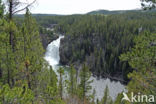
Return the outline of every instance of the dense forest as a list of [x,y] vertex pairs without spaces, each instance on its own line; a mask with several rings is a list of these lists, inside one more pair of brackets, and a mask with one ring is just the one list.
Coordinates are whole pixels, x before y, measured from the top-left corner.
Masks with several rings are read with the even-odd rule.
[[154,13],[150,14],[146,13],[124,13],[126,14],[116,15],[107,16],[95,15],[91,15],[93,16],[88,15],[79,17],[70,17],[73,19],[70,19],[59,25],[58,30],[58,31],[63,33],[65,34],[65,38],[66,39],[62,40],[60,52],[61,59],[61,63],[64,64],[71,64],[78,63],[78,65],[85,62],[87,63],[93,73],[98,76],[102,76],[104,77],[111,76],[115,76],[119,77],[119,76],[123,79],[127,79],[126,77],[128,73],[132,71],[132,70],[127,63],[128,62],[123,62],[119,60],[119,58],[120,54],[125,52],[131,49],[132,46],[134,45],[133,40],[134,37],[146,31],[148,31],[152,33],[156,32],[156,14]]
[[[131,97],[131,91],[138,95],[143,94],[156,96],[156,54],[156,13],[152,11],[147,12],[138,11],[120,12],[104,14],[105,12],[100,13],[93,12],[83,15],[72,15],[68,16],[62,15],[31,15],[29,8],[30,4],[21,10],[17,8],[21,5],[17,0],[8,0],[6,6],[0,1],[0,104],[132,104],[130,103],[139,104],[141,103],[136,101],[137,102],[122,101],[123,96],[122,93],[118,95],[114,102],[109,95],[109,91],[108,87],[103,91],[104,95],[102,99],[95,99],[96,92],[90,93],[92,80],[89,79],[93,74],[93,76],[109,78],[113,80],[118,80],[125,84],[127,91],[127,95]],[[49,64],[44,60],[45,48],[50,42],[58,38],[58,34],[65,35],[64,39],[61,40],[60,53],[60,64],[69,66],[68,69],[69,76],[66,80],[64,67],[60,67],[57,71],[57,74]],[[143,9],[151,9],[155,8],[155,0],[144,0],[153,4],[147,6],[142,3]],[[155,99],[146,99],[140,104],[148,104],[155,103]],[[26,10],[25,14],[21,16],[15,14],[22,10]]]
[[[124,62],[119,59],[119,56],[127,51],[131,50],[131,47],[133,47],[134,43],[133,41],[134,37],[138,36],[138,35],[148,31],[148,32],[155,33],[156,31],[156,13],[154,12],[149,11],[144,12],[136,11],[131,11],[124,13],[120,14],[120,13],[112,15],[108,15],[108,16],[101,14],[102,15],[97,14],[93,15],[83,15],[61,16],[52,16],[54,17],[48,16],[36,17],[37,20],[39,24],[43,27],[51,27],[51,25],[56,24],[55,30],[57,33],[65,35],[65,38],[61,40],[60,56],[61,58],[60,63],[64,65],[68,65],[72,64],[76,67],[75,68],[79,69],[79,66],[85,62],[89,67],[93,74],[99,77],[101,76],[104,77],[110,77],[110,78],[115,80],[119,80],[125,83],[126,82],[128,81],[127,75],[128,73],[133,71],[133,68],[129,66],[127,62]],[[41,29],[42,31],[46,29]],[[50,34],[53,35],[53,33]]]

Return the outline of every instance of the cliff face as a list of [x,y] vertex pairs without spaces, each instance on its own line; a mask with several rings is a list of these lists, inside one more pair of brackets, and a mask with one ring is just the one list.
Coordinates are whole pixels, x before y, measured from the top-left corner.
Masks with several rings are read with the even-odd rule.
[[43,47],[45,50],[47,48],[48,44],[54,40],[55,40],[60,36],[57,34],[55,34],[50,37],[46,34],[40,34],[41,39]]
[[60,63],[64,65],[69,65],[70,63],[70,58],[68,58],[72,56],[71,50],[72,50],[70,43],[70,41],[71,41],[69,37],[64,37],[66,38],[61,39],[60,46],[60,50],[59,48],[60,54]]
[[47,36],[46,34],[40,34],[41,39],[42,43],[44,49],[46,49],[47,45],[51,42],[50,41]]
[[44,27],[40,27],[40,35],[41,39],[44,49],[46,49],[49,43],[52,42],[52,41],[57,39],[58,37],[59,39],[59,34],[56,34],[54,31],[54,30],[57,25],[58,24],[48,24],[50,25],[46,28]]
[[[85,63],[89,68],[93,75],[96,76],[100,77],[100,76],[104,77],[108,77],[120,79],[124,79],[123,77],[122,70],[119,68],[124,64],[126,68],[127,66],[128,68],[127,63],[123,63],[119,61],[119,56],[120,54],[118,48],[120,44],[116,44],[113,48],[110,44],[113,44],[105,40],[104,36],[95,34],[94,33],[88,36],[81,35],[75,36],[66,35],[65,38],[62,39],[60,45],[60,50],[59,48],[60,54],[60,64],[65,65],[74,65],[74,66],[77,70],[81,69],[82,64],[84,64]],[[112,50],[116,50],[117,51],[116,53]]]
[[[65,36],[65,38],[61,40],[60,47],[60,63],[64,65],[68,65],[72,64],[77,68],[75,69],[79,69],[80,65],[84,63],[88,65],[92,71],[95,69],[95,65],[97,58],[94,53],[95,53],[96,50],[99,50],[101,49],[100,42],[100,37],[95,35],[91,36],[86,38],[82,36],[75,37]],[[95,48],[96,46],[96,49]]]

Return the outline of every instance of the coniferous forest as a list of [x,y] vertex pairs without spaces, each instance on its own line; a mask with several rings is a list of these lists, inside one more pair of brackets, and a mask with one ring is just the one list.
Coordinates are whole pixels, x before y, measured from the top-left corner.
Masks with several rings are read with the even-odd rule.
[[[96,93],[95,89],[91,92],[93,80],[89,79],[93,76],[98,78],[97,79],[108,78],[112,81],[118,81],[124,85],[128,97],[130,97],[132,92],[138,96],[145,95],[152,95],[156,97],[156,9],[155,11],[156,3],[154,0],[142,0],[142,10],[116,11],[95,11],[84,14],[66,15],[31,14],[31,10],[29,8],[35,1],[27,5],[21,9],[19,0],[8,0],[6,5],[0,0],[0,104],[156,104],[156,98],[142,98],[144,99],[141,103],[137,100],[134,102],[122,100],[124,96],[122,92],[118,94],[118,95],[114,101],[109,94],[109,89],[107,85],[104,90],[102,99],[95,99]],[[48,44],[57,39],[60,35],[65,37],[60,39],[59,56],[60,56],[59,65],[60,67],[56,70],[44,58]],[[24,10],[25,14],[19,14],[17,13]],[[149,1],[151,5],[147,5]]]

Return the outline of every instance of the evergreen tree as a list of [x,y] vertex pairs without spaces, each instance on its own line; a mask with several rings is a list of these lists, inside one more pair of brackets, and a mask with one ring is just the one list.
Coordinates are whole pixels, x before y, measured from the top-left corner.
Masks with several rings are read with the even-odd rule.
[[64,87],[63,78],[64,73],[64,69],[60,67],[58,71],[59,75],[59,94],[62,100],[63,98],[63,93],[64,89],[63,91]]
[[[15,104],[13,103],[22,104],[38,104],[44,102],[42,103],[51,104],[64,104],[64,103],[58,95],[57,81],[57,77],[55,73],[52,69],[53,68],[48,69],[48,67],[45,62],[43,58],[44,54],[44,52],[40,39],[40,35],[38,31],[38,26],[35,20],[32,18],[30,13],[28,9],[27,10],[24,19],[24,21],[22,25],[21,24],[17,25],[12,20],[8,22],[4,19],[0,19],[0,104]],[[10,32],[13,37],[11,41],[15,44],[10,44]],[[0,10],[1,12],[1,7]]]
[[104,96],[102,100],[102,104],[107,104],[108,100],[108,94],[109,96],[108,87],[107,85],[104,92]]
[[1,21],[0,19],[1,24],[0,25],[0,41],[1,39],[0,44],[1,44],[0,48],[1,52],[0,53],[1,57],[0,55],[1,61],[0,60],[1,71],[2,69],[1,76],[3,72],[4,73],[3,76],[4,77],[3,80],[4,82],[2,83],[6,83],[6,82],[10,85],[8,86],[13,86],[15,84],[14,81],[15,78],[14,78],[16,75],[18,70],[16,68],[16,63],[14,59],[17,57],[17,54],[12,52],[12,49],[9,43],[9,31],[7,30],[11,30],[13,31],[15,36],[19,35],[19,33],[15,24],[16,23],[10,22],[5,21],[7,20],[2,19]]
[[79,96],[83,101],[84,104],[86,100],[89,100],[89,96],[87,96],[87,93],[88,95],[91,89],[92,88],[90,84],[94,81],[92,80],[90,80],[91,74],[91,72],[90,72],[88,67],[84,64],[81,70],[80,75],[80,83],[78,87],[79,89]]
[[51,66],[50,65],[50,70],[49,68],[45,69],[43,69],[40,73],[38,77],[40,85],[38,88],[37,86],[38,90],[38,91],[41,97],[40,99],[45,101],[46,104],[59,104],[57,103],[61,104],[64,104],[63,99],[62,101],[59,93],[59,89],[57,83],[58,79],[57,81],[57,76],[55,72],[53,70]]
[[21,54],[19,58],[18,56],[18,61],[21,62],[22,62],[20,66],[24,75],[27,80],[27,83],[30,89],[33,87],[35,88],[35,86],[34,86],[37,80],[36,78],[37,76],[37,72],[39,72],[43,67],[43,57],[44,51],[41,43],[40,36],[39,34],[37,25],[35,20],[32,18],[30,13],[28,9],[27,10],[25,16],[24,22],[22,27],[21,30],[22,30],[21,32],[22,36],[19,36],[20,39],[17,44],[18,44],[18,50],[20,50],[16,52],[19,54]]
[[55,72],[54,71],[50,65],[50,74],[49,72],[50,76],[49,74],[50,78],[50,82],[49,85],[55,87],[53,88],[57,89],[57,76]]
[[131,49],[131,51],[121,55],[120,59],[124,61],[128,61],[129,65],[135,70],[133,72],[128,74],[128,76],[131,80],[128,85],[127,88],[128,88],[128,92],[134,92],[135,94],[142,93],[140,94],[152,95],[156,96],[156,90],[155,92],[156,84],[155,86],[156,81],[155,76],[156,78],[156,65],[155,67],[156,61],[156,34],[154,33],[144,32],[146,33],[141,34],[135,38],[135,44],[134,48]]
[[104,91],[104,95],[101,101],[101,104],[112,104],[113,103],[111,97],[109,95],[109,90],[107,85]]
[[95,100],[96,92],[95,88],[94,88],[91,98],[92,101],[91,104],[95,104]]
[[[133,38],[140,33],[141,33],[147,30],[153,33],[156,31],[156,23],[155,19],[156,15],[155,12],[142,12],[138,11],[134,12],[133,11],[131,12],[127,12],[123,14],[108,15],[107,17],[99,15],[88,15],[74,16],[58,17],[52,18],[51,21],[54,20],[58,19],[57,24],[58,22],[58,27],[57,25],[58,31],[63,33],[66,35],[63,42],[63,47],[65,48],[61,48],[60,53],[60,62],[65,65],[68,64],[78,63],[82,64],[85,62],[89,65],[90,69],[94,75],[99,76],[106,77],[106,75],[109,76],[113,76],[120,77],[121,73],[122,73],[123,79],[125,83],[129,81],[128,77],[127,79],[127,74],[132,71],[132,68],[126,63],[128,62],[122,62],[119,58],[120,54],[129,50],[134,45]],[[42,21],[50,21],[49,17],[44,17],[43,16]],[[62,31],[59,30],[62,28]]]
[[69,93],[71,98],[72,98],[74,97],[72,96],[77,94],[77,84],[76,73],[76,69],[74,69],[73,65],[71,65],[69,73],[69,80],[67,82],[67,87],[68,93]]
[[21,86],[22,87],[17,86],[17,87],[10,88],[10,86],[6,84],[7,85],[3,85],[0,89],[0,104],[33,104],[34,98],[35,97],[33,92],[29,89],[28,90],[28,86],[24,84],[23,83],[23,87]]
[[2,0],[0,0],[0,20],[3,16],[4,12],[4,5],[2,4]]

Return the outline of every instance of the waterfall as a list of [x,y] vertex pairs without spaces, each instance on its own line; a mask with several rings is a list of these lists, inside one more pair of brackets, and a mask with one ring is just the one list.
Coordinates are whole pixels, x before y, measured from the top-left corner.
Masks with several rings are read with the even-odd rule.
[[53,41],[48,45],[46,51],[44,59],[45,57],[45,59],[49,64],[50,65],[53,67],[54,71],[56,71],[58,65],[60,60],[59,52],[60,42],[61,39],[65,37],[63,36],[59,36],[59,38]]
[[[94,88],[96,90],[95,101],[98,97],[99,100],[101,100],[104,94],[104,89],[106,88],[106,84],[107,85],[109,89],[109,93],[113,100],[114,101],[118,94],[119,93],[121,93],[125,88],[126,87],[119,82],[111,81],[109,81],[111,80],[107,78],[107,79],[100,78],[102,79],[98,80],[97,81],[96,77],[93,77],[92,75],[91,80],[93,79],[93,83],[91,83],[92,89],[91,91],[92,93]],[[57,75],[57,71],[55,71],[59,68],[58,64],[59,65],[60,58],[59,53],[60,41],[63,37],[64,39],[64,36],[59,36],[59,38],[53,41],[48,45],[46,50],[45,57],[44,56],[45,60],[50,64],[48,65],[51,65],[56,73]]]

